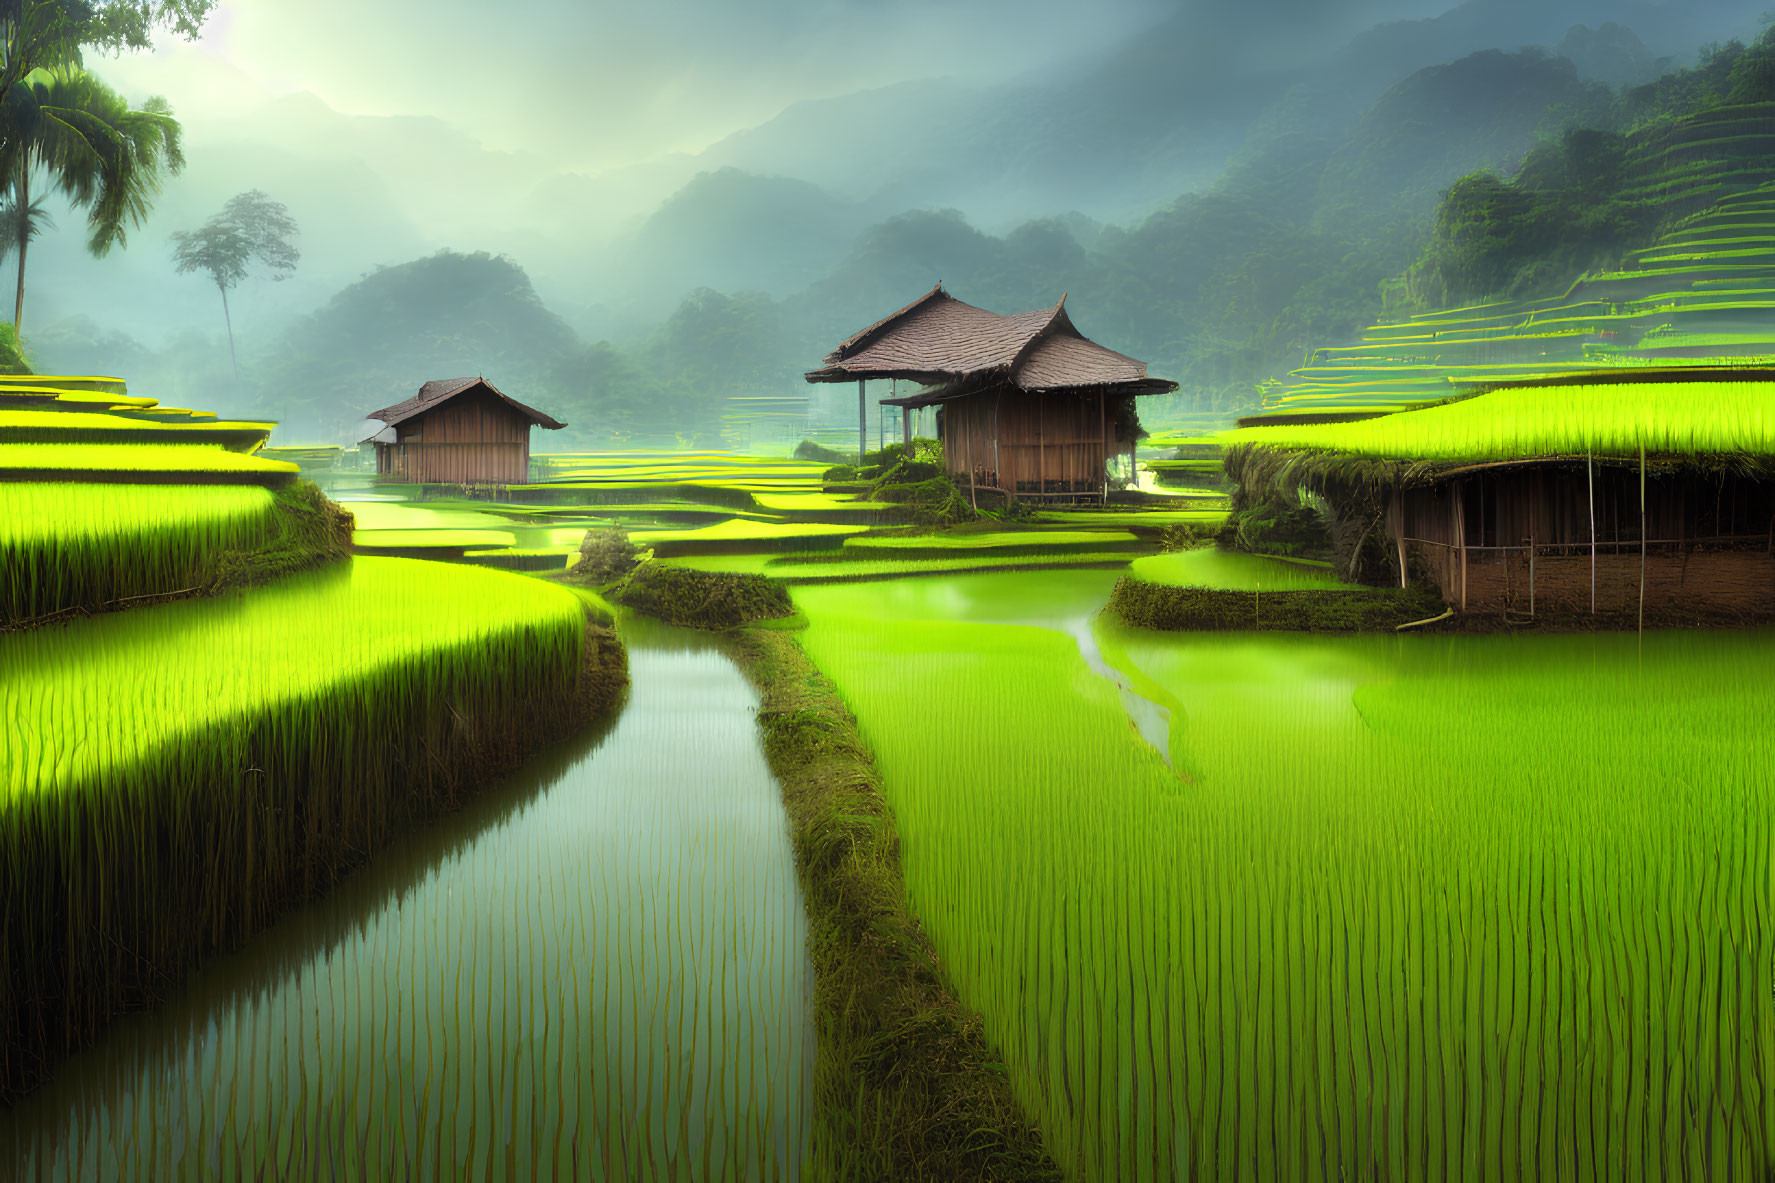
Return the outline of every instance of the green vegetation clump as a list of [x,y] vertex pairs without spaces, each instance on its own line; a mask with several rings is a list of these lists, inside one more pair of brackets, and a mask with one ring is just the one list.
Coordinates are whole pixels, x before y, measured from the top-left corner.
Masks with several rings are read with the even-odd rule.
[[809,439],[803,439],[797,446],[792,454],[795,459],[832,465],[847,464],[851,454],[839,452],[823,446]]
[[1270,553],[1311,558],[1329,557],[1332,552],[1332,535],[1326,519],[1312,508],[1278,495],[1230,512],[1217,534],[1218,541],[1223,545],[1257,553]]
[[656,562],[643,563],[626,581],[609,593],[611,600],[670,624],[709,630],[733,628],[757,621],[791,616],[796,610],[782,584],[761,575],[716,573]]
[[911,484],[878,483],[871,494],[875,500],[905,506],[917,522],[924,525],[941,526],[974,520],[979,516],[971,506],[965,493],[948,476],[938,475]]
[[907,906],[899,833],[868,747],[845,704],[788,633],[745,629],[731,636],[730,650],[762,693],[758,725],[789,814],[806,911],[815,985],[814,1174],[823,1179],[988,1180],[1053,1181],[1063,1178],[1010,1088],[1004,1061],[987,1041],[980,1017],[955,999],[930,940]]
[[1107,608],[1128,625],[1161,631],[1276,630],[1327,632],[1381,631],[1437,616],[1445,609],[1441,598],[1426,586],[1348,590],[1239,591],[1217,588],[1169,586],[1147,582],[1134,574],[1117,582]]
[[570,569],[570,574],[597,586],[604,586],[630,574],[640,562],[640,550],[629,539],[626,531],[618,527],[587,529],[579,550],[580,557]]

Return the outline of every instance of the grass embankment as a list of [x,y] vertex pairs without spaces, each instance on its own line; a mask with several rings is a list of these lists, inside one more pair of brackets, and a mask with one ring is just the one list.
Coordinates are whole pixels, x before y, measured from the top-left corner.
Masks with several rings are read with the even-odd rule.
[[1433,617],[1444,611],[1441,599],[1426,587],[1380,588],[1344,583],[1328,567],[1215,548],[1203,548],[1137,559],[1111,594],[1108,609],[1127,624],[1155,630],[1279,630],[1333,632],[1382,631]]
[[647,563],[612,598],[676,624],[727,630],[726,648],[762,694],[758,719],[766,756],[780,784],[791,825],[807,918],[809,954],[814,967],[816,1026],[814,1176],[823,1180],[1061,1180],[1061,1176],[1011,1092],[1003,1059],[986,1043],[981,1018],[957,1002],[929,940],[907,907],[898,833],[869,750],[851,713],[787,631],[779,628],[733,628],[734,624],[786,616],[794,609],[780,585],[758,576],[714,574]]
[[39,1082],[57,1059],[90,1040],[114,1014],[150,1004],[201,957],[236,945],[279,913],[324,891],[409,824],[458,805],[469,790],[610,707],[626,682],[625,657],[613,634],[589,625],[581,601],[563,588],[480,569],[395,560],[359,559],[219,600],[185,601],[0,638],[0,840],[0,1102]]
[[751,574],[719,574],[649,562],[643,564],[609,593],[611,600],[674,625],[718,630],[736,627],[756,621],[790,616],[795,611],[783,586],[763,576]]
[[830,1180],[1058,1180],[1062,1178],[1011,1092],[1003,1059],[987,1044],[981,1018],[955,1000],[930,942],[908,907],[901,865],[899,835],[868,746],[836,692],[785,630],[743,629],[730,635],[728,649],[762,693],[758,722],[767,758],[781,785],[791,824],[808,920],[808,943],[815,974],[815,1177]]
[[0,627],[34,623],[70,612],[94,613],[140,603],[150,598],[205,594],[265,582],[347,554],[352,520],[309,483],[303,482],[275,491],[248,486],[104,485],[69,483],[0,483]]
[[1421,586],[1340,591],[1306,590],[1264,592],[1158,585],[1130,576],[1119,580],[1109,600],[1108,609],[1127,624],[1154,630],[1273,630],[1327,632],[1392,631],[1405,624],[1428,620],[1445,611],[1441,597]]

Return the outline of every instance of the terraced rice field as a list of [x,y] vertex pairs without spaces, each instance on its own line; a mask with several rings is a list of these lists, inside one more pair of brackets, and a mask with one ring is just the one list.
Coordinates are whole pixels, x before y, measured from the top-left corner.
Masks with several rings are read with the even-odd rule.
[[[1094,674],[1076,632],[1102,599],[1019,575],[899,583],[889,612],[876,587],[798,588],[808,652],[839,685],[877,753],[902,837],[908,893],[966,1003],[977,1008],[1058,1158],[1075,1178],[1756,1178],[1775,1151],[1768,1098],[1775,1083],[1775,1001],[1769,994],[1773,742],[1761,722],[1775,705],[1762,665],[1775,654],[1775,634],[1548,637],[1315,639],[1097,631],[1104,658],[1171,709],[1170,766],[1135,731],[1111,682]],[[1072,623],[1048,621],[1072,594]]]
[[[1735,171],[1722,162],[1740,159],[1730,137],[1715,143],[1719,158],[1695,166],[1702,174],[1719,177],[1722,187],[1702,195],[1673,190],[1650,198],[1677,210],[1700,206],[1649,247],[1630,256],[1621,270],[1585,276],[1558,299],[1509,301],[1431,312],[1368,327],[1359,342],[1314,350],[1305,365],[1267,393],[1265,413],[1392,411],[1442,398],[1476,386],[1582,370],[1775,357],[1775,182],[1764,160],[1759,171]],[[1754,113],[1753,125],[1775,125],[1775,106]]]
[[[285,1178],[797,1180],[808,1151],[813,1046],[804,924],[784,813],[751,721],[757,698],[732,665],[696,639],[663,629],[631,631],[634,695],[614,727],[549,755],[457,817],[394,847],[327,900],[265,933],[239,954],[214,964],[157,1016],[125,1023],[23,1106],[0,1114],[0,1175],[13,1180]],[[469,584],[525,584],[468,569]]]

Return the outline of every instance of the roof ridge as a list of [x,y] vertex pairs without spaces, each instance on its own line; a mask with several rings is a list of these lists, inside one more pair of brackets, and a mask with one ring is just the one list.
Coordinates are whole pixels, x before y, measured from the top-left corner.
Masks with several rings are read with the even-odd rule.
[[839,343],[823,360],[826,365],[834,364],[869,345],[893,323],[940,295],[952,301],[956,298],[945,291],[940,278],[931,289],[906,305],[858,331]]
[[1005,368],[1006,376],[1014,378],[1029,355],[1039,343],[1062,321],[1077,335],[1076,327],[1071,325],[1070,318],[1065,316],[1064,307],[1067,293],[1063,292],[1057,304],[1048,311],[1048,315],[1041,326],[1023,343]]

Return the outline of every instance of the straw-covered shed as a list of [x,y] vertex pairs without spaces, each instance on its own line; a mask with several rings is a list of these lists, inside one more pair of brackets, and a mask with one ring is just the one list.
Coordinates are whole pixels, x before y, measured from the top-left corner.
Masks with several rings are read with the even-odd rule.
[[426,381],[412,399],[368,413],[367,418],[382,421],[387,427],[368,441],[376,447],[377,473],[416,483],[516,484],[528,481],[530,429],[535,426],[557,431],[565,424],[506,395],[480,376]]
[[1461,611],[1632,613],[1672,619],[1766,615],[1775,610],[1775,370],[1715,366],[1576,374],[1499,387],[1414,410],[1338,422],[1251,421],[1226,436],[1228,474],[1239,483],[1241,504],[1307,493],[1322,497],[1335,520],[1340,563],[1353,578],[1406,580],[1414,570],[1434,583],[1448,604]]
[[859,394],[859,451],[867,449],[866,383],[872,379],[904,380],[924,388],[916,393],[877,400],[902,411],[903,437],[909,437],[911,412],[929,406],[935,408],[948,473],[975,489],[997,490],[1007,497],[1076,498],[1105,495],[1108,458],[1131,449],[1140,433],[1134,398],[1176,390],[1177,383],[1148,376],[1145,364],[1089,340],[1071,322],[1063,297],[1051,308],[1012,315],[997,314],[957,300],[938,284],[917,300],[848,337],[824,358],[822,367],[804,375],[809,383],[857,381]]

